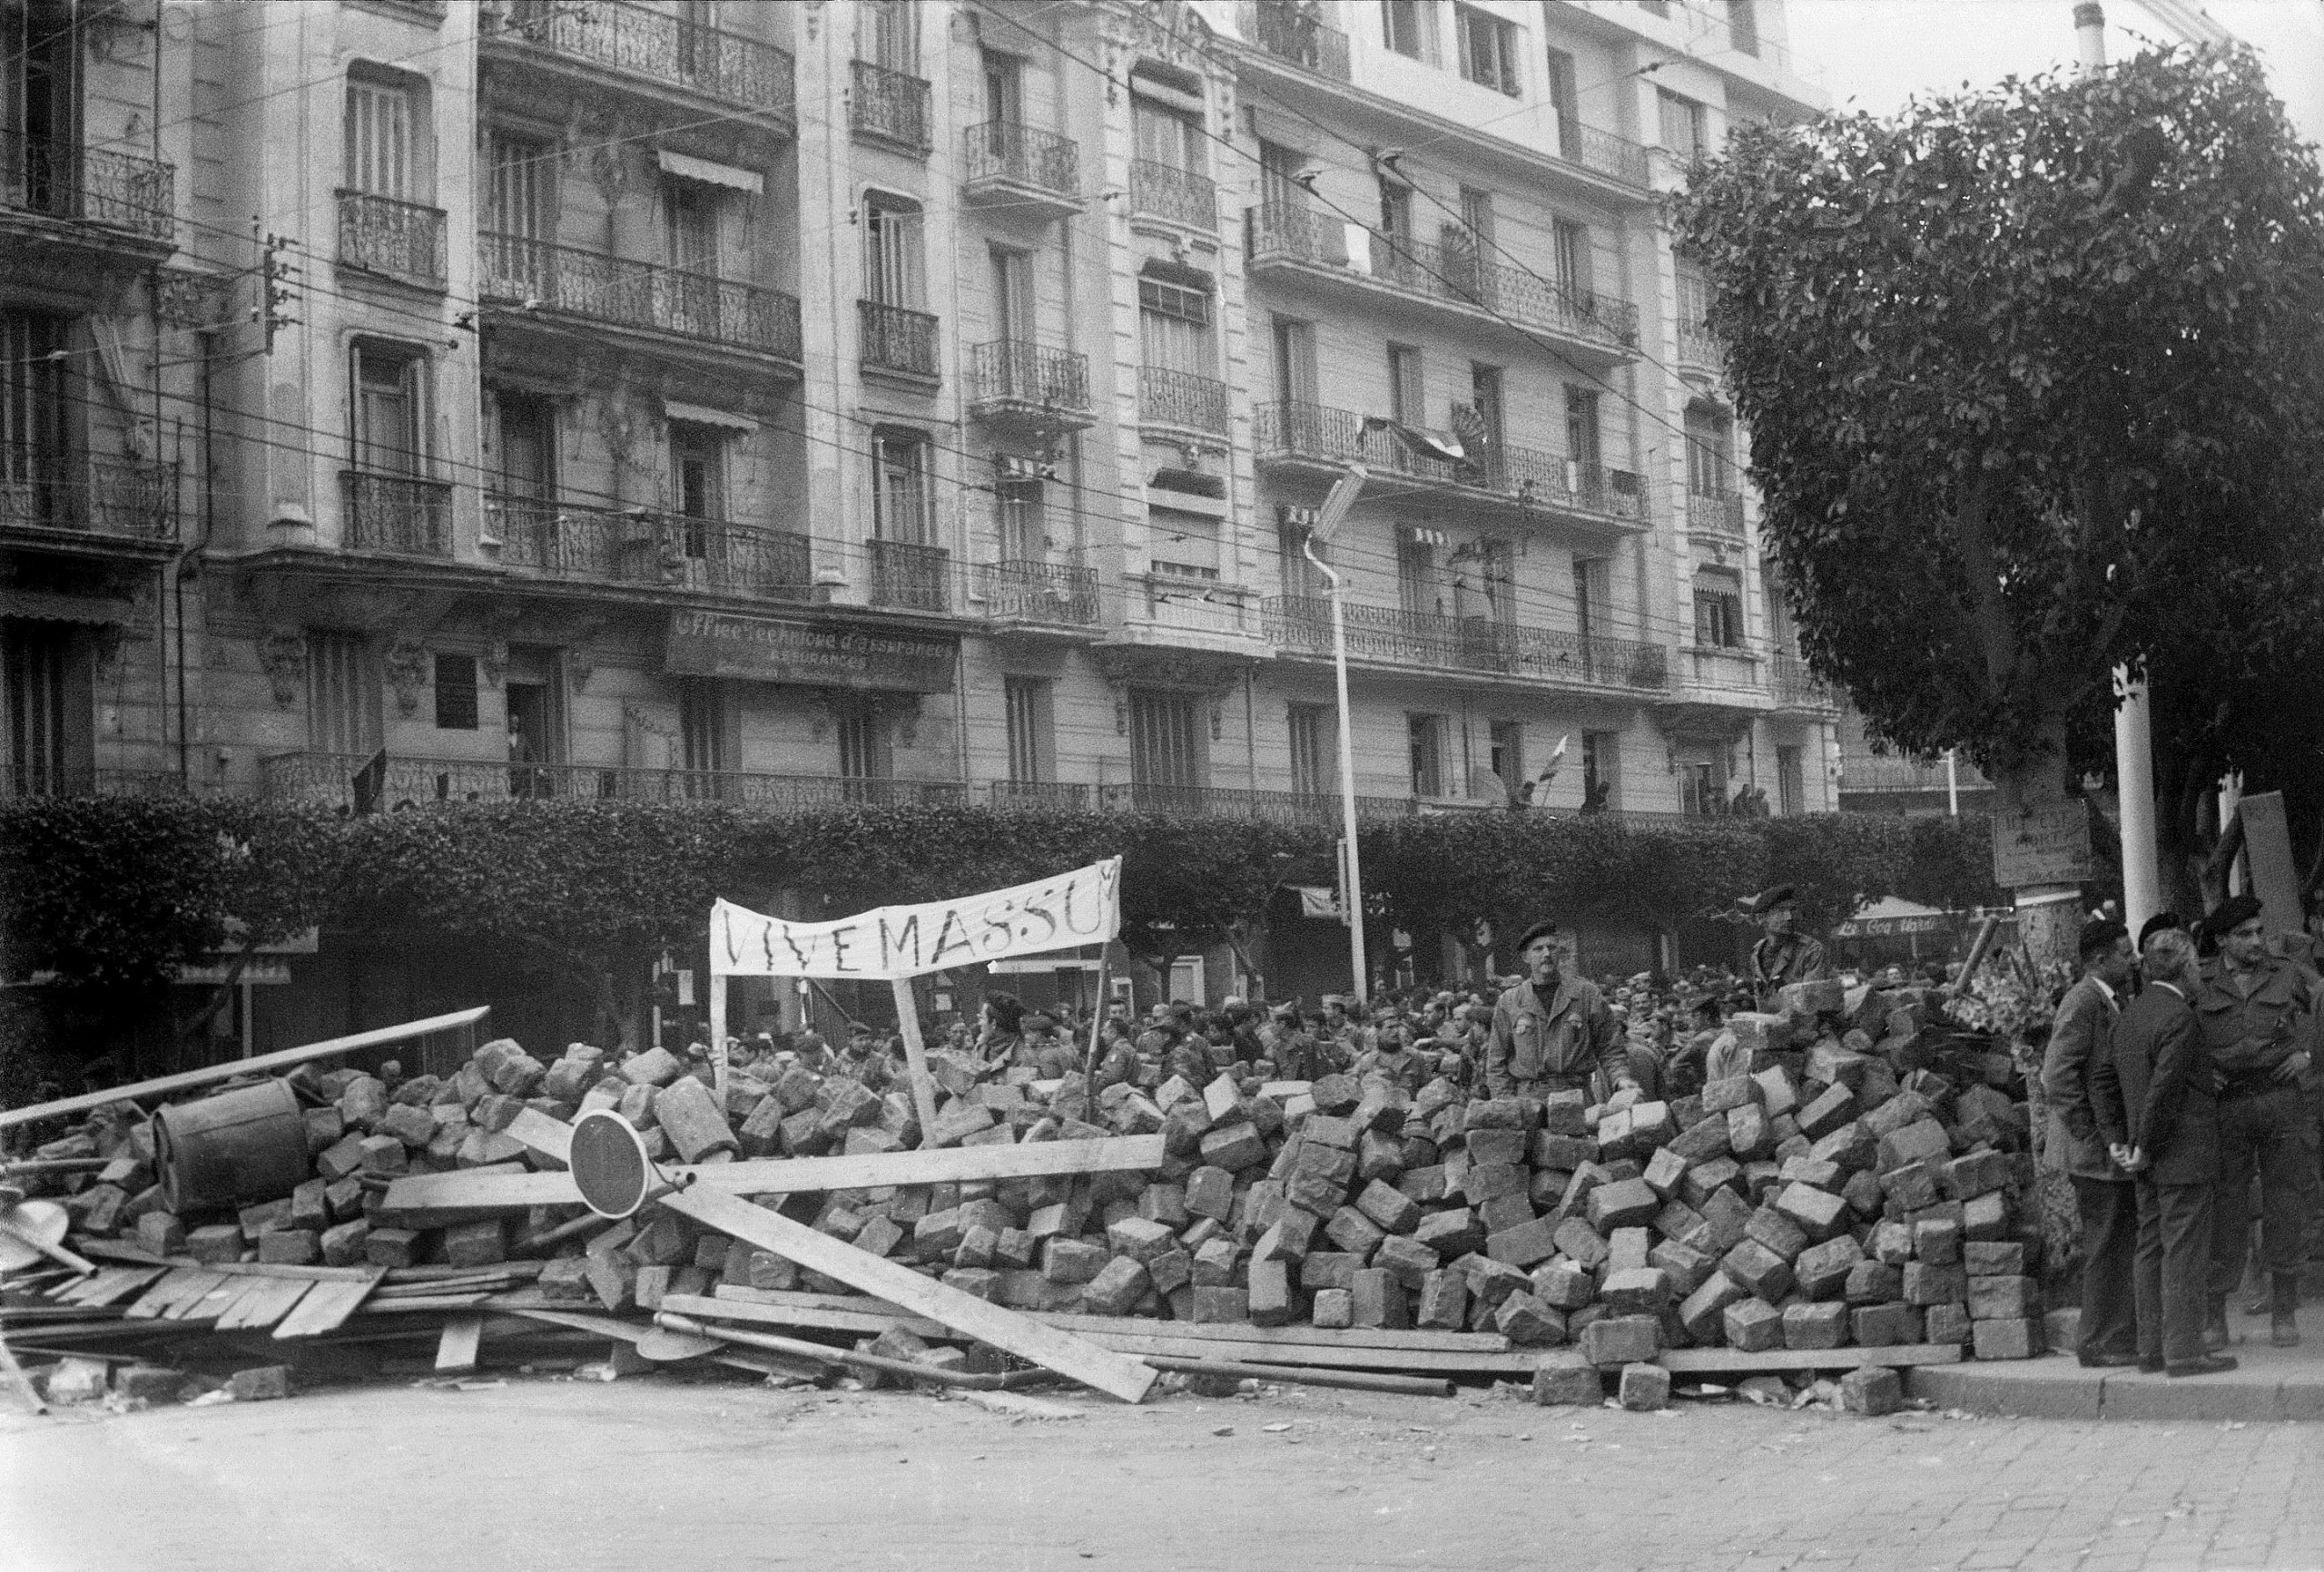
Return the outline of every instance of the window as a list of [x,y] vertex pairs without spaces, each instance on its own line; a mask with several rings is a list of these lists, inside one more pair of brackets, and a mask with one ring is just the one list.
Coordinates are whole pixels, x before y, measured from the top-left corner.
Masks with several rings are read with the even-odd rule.
[[1720,815],[1726,811],[1727,801],[1724,791],[1724,772],[1715,760],[1681,761],[1678,768],[1681,812],[1689,816],[1705,817]]
[[537,503],[551,500],[555,493],[555,426],[552,405],[536,396],[504,391],[497,394],[497,487],[503,497]]
[[1443,718],[1437,714],[1408,712],[1407,724],[1411,787],[1414,797],[1433,799],[1443,796]]
[[473,655],[438,652],[434,657],[434,676],[435,725],[438,729],[473,731],[478,729],[478,663]]
[[64,386],[65,361],[50,358],[66,349],[70,334],[63,321],[51,317],[0,312],[0,517],[24,522],[40,520],[58,499],[54,493],[69,445],[69,408]]
[[1658,89],[1660,146],[1689,161],[1708,152],[1707,112],[1701,103],[1665,89]]
[[0,758],[0,796],[53,795],[88,789],[94,782],[94,687],[89,652],[78,628],[69,624],[16,619],[0,620],[0,708],[5,708],[5,758]]
[[1571,460],[1594,470],[1601,462],[1599,395],[1596,391],[1569,384],[1563,387],[1566,434],[1566,452]]
[[887,730],[877,709],[867,702],[859,701],[845,705],[838,718],[837,732],[840,775],[844,779],[857,781],[880,781],[892,778],[892,752]]
[[527,241],[554,240],[556,231],[555,153],[543,143],[495,133],[490,149],[490,228],[497,233]]
[[1709,305],[1708,280],[1696,264],[1681,261],[1675,267],[1676,305],[1679,325],[1682,330],[1704,331]]
[[1317,401],[1315,354],[1313,323],[1276,315],[1272,321],[1275,390],[1280,400],[1310,406]]
[[1199,725],[1196,697],[1189,693],[1134,688],[1129,698],[1133,781],[1142,785],[1196,790],[1203,784],[1206,763],[1203,728]]
[[873,535],[878,539],[928,545],[931,526],[931,504],[930,446],[925,433],[904,428],[881,427],[873,432]]
[[1381,0],[1384,44],[1389,50],[1413,59],[1433,61],[1435,57],[1434,0]]
[[1618,806],[1616,797],[1619,777],[1619,733],[1608,732],[1586,732],[1582,738],[1583,812],[1593,813]]
[[1023,61],[1018,56],[987,49],[981,54],[985,120],[990,123],[1018,125],[1023,120],[1022,95]]
[[370,653],[362,635],[331,632],[310,632],[306,636],[309,657],[309,744],[314,751],[363,761],[379,749],[380,732],[378,684],[372,674]]
[[1514,97],[1522,93],[1518,61],[1518,28],[1472,6],[1457,5],[1454,11],[1462,77],[1492,88]]
[[1297,150],[1263,140],[1260,144],[1260,192],[1263,209],[1277,211],[1305,210],[1308,204],[1306,189],[1295,178],[1305,167],[1306,156]]
[[1731,579],[1706,575],[1697,578],[1693,593],[1696,644],[1707,648],[1740,648],[1745,644],[1741,597]]
[[1472,363],[1471,405],[1479,428],[1480,440],[1489,448],[1500,448],[1504,437],[1502,386],[1502,369],[1497,367]]
[[1137,157],[1143,161],[1193,174],[1202,174],[1206,167],[1203,152],[1204,130],[1199,116],[1137,94],[1133,99],[1133,125]]
[[1390,386],[1391,418],[1401,425],[1423,427],[1427,423],[1422,352],[1418,347],[1391,343],[1387,349]]
[[1487,538],[1475,541],[1474,545],[1485,605],[1483,614],[1498,624],[1508,624],[1515,621],[1514,550],[1511,541]]
[[1325,705],[1293,702],[1286,707],[1292,791],[1305,795],[1325,796],[1336,791],[1336,728],[1332,711]]
[[[989,249],[993,292],[995,339],[1004,342],[1031,344],[1038,340],[1033,292],[1031,258],[1028,252],[1008,247],[993,246]],[[1015,395],[1039,397],[1041,390],[1038,386],[1007,388]],[[1004,370],[1013,375],[1019,367],[1015,356],[1004,356],[1000,361]]]
[[694,779],[688,781],[689,796],[708,796],[716,793],[717,782],[706,778],[729,768],[727,737],[728,706],[726,692],[717,679],[692,678],[683,680],[680,689],[680,732],[683,768]]
[[1492,192],[1462,185],[1459,192],[1462,225],[1473,241],[1477,251],[1482,255],[1492,250],[1495,237],[1494,200]]
[[1442,615],[1441,586],[1433,544],[1408,534],[1398,542],[1397,564],[1400,601],[1405,613],[1417,616]]
[[1590,293],[1591,280],[1590,232],[1587,224],[1558,218],[1551,223],[1551,259],[1556,284],[1570,295],[1577,297]]
[[1546,90],[1558,124],[1561,155],[1570,162],[1580,162],[1583,155],[1582,134],[1579,104],[1580,99],[1575,57],[1568,52],[1551,46],[1547,51]]
[[1575,607],[1576,633],[1585,641],[1594,636],[1600,626],[1609,598],[1610,565],[1605,560],[1576,558],[1572,565],[1572,586]]
[[1038,782],[1050,778],[1051,734],[1050,686],[1046,679],[1006,675],[1004,684],[1009,781],[1019,783]]
[[416,477],[424,474],[426,417],[423,403],[426,363],[422,352],[414,347],[360,341],[353,350],[353,467],[369,474]]
[[1295,599],[1321,600],[1328,594],[1328,585],[1320,569],[1306,556],[1304,549],[1310,527],[1310,523],[1285,516],[1278,525],[1278,548],[1284,594]]
[[1513,720],[1491,722],[1489,764],[1492,771],[1512,796],[1518,792],[1525,781],[1521,723]]
[[345,110],[343,180],[349,191],[404,201],[418,201],[420,182],[415,159],[413,95],[408,88],[352,76],[348,81]]
[[1732,47],[1742,54],[1757,56],[1759,52],[1759,36],[1756,9],[1756,0],[1728,0],[1728,28]]
[[1211,296],[1207,290],[1149,275],[1139,278],[1141,341],[1145,366],[1208,378],[1212,373],[1211,332]]
[[1732,496],[1732,428],[1730,420],[1721,412],[1703,406],[1691,406],[1685,411],[1688,485],[1691,495],[1709,496]]
[[907,200],[875,192],[866,197],[864,231],[865,298],[876,303],[914,309],[922,309],[925,297],[925,276],[923,261],[923,216],[919,205]]
[[1049,551],[1044,483],[1039,476],[1004,473],[995,482],[995,512],[1000,562],[1038,564],[1045,561]]
[[1151,569],[1156,573],[1209,582],[1219,581],[1219,522],[1207,516],[1149,506],[1148,517]]
[[1411,192],[1405,185],[1383,176],[1379,181],[1380,209],[1381,212],[1380,230],[1383,235],[1394,240],[1409,240],[1413,237]]
[[669,177],[662,184],[666,265],[678,272],[715,277],[719,270],[719,200],[714,190],[698,182]]
[[[684,421],[670,421],[671,500],[675,511],[690,521],[723,521],[725,516],[724,460],[726,445],[724,433],[714,427]],[[690,530],[687,555],[701,556],[706,554]]]
[[864,0],[857,11],[857,57],[891,71],[911,76],[919,72],[915,20],[916,0]]
[[1794,816],[1806,812],[1803,757],[1804,752],[1802,746],[1778,744],[1776,751],[1778,793],[1778,811],[1785,816]]

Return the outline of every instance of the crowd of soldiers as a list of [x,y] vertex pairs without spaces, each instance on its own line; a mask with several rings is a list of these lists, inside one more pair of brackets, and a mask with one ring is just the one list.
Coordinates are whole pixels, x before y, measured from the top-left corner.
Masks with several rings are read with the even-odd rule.
[[2315,1065],[2323,987],[2309,935],[2270,936],[2260,901],[2248,894],[2230,897],[2198,925],[2164,913],[2145,923],[2136,938],[2107,917],[2092,918],[2080,932],[2081,977],[2059,1002],[2042,1075],[2053,1121],[2047,1154],[2072,1179],[2080,1216],[2083,1276],[2079,1357],[2086,1366],[2132,1365],[2180,1377],[2235,1369],[2227,1308],[2252,1265],[2264,1285],[2244,1312],[2269,1314],[2273,1345],[2295,1346],[2300,1272],[2309,1254],[2319,1193],[2319,1087]]

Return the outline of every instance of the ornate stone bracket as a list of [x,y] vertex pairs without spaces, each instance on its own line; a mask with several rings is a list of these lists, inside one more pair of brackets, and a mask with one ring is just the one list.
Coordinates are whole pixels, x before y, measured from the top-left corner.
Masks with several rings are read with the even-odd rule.
[[1212,740],[1223,738],[1226,699],[1254,662],[1245,657],[1136,645],[1105,645],[1092,652],[1114,697],[1117,735],[1128,734],[1129,688],[1138,686],[1196,693],[1206,699]]
[[279,707],[290,707],[299,697],[306,674],[308,652],[303,634],[296,632],[277,632],[263,636],[259,643],[260,660],[270,679],[273,699]]

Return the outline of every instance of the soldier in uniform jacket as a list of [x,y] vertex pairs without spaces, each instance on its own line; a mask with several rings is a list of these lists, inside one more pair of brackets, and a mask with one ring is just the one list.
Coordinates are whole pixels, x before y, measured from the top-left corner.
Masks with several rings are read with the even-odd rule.
[[1561,970],[1555,923],[1544,920],[1525,930],[1518,948],[1527,972],[1526,979],[1503,992],[1496,1004],[1486,1050],[1485,1080],[1491,1096],[1543,1098],[1549,1092],[1578,1089],[1592,1091],[1592,1076],[1603,1076],[1598,1095],[1639,1091],[1622,1036],[1599,988],[1585,978]]
[[1824,946],[1818,940],[1796,933],[1797,902],[1795,887],[1787,883],[1771,888],[1745,902],[1745,909],[1760,922],[1763,937],[1753,946],[1748,958],[1749,979],[1761,1010],[1778,1009],[1781,990],[1789,985],[1828,978],[1831,973]]

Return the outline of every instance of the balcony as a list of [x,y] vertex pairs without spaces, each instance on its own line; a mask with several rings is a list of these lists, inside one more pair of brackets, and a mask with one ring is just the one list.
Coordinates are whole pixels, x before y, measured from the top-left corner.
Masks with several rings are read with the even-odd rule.
[[1815,674],[1800,656],[1780,653],[1773,658],[1773,691],[1778,709],[1808,712],[1837,710],[1839,698],[1831,686]]
[[1344,84],[1351,80],[1348,35],[1321,23],[1314,6],[1285,3],[1282,0],[1248,0],[1238,7],[1238,25],[1242,39],[1274,57]]
[[133,458],[90,458],[33,450],[0,451],[0,533],[29,532],[162,548],[174,545],[178,535],[179,470],[175,464]]
[[1740,495],[1706,494],[1690,491],[1687,496],[1687,524],[1690,535],[1722,538],[1740,545],[1745,540],[1744,504]]
[[1157,367],[1142,367],[1139,375],[1139,417],[1141,423],[1225,437],[1231,430],[1229,388],[1225,382],[1208,377]]
[[[1328,829],[1340,825],[1342,802],[1336,794],[1118,781],[1096,788],[1100,811],[1142,812],[1172,819],[1224,819],[1252,820]],[[1413,817],[1420,811],[1417,801],[1410,798],[1360,796],[1355,801],[1359,823]]]
[[995,121],[968,127],[964,132],[963,192],[970,200],[993,201],[1034,217],[1057,217],[1080,211],[1084,204],[1080,186],[1078,143],[1067,137],[1011,122]]
[[[1352,661],[1418,667],[1445,673],[1468,672],[1572,687],[1658,693],[1667,686],[1669,664],[1661,644],[1556,632],[1481,617],[1448,617],[1377,606],[1349,604],[1344,609],[1348,655]],[[1288,655],[1329,659],[1333,652],[1330,601],[1321,597],[1270,597],[1263,607],[1267,636],[1279,651]]]
[[1139,159],[1131,161],[1129,190],[1132,215],[1159,219],[1179,226],[1208,232],[1216,230],[1216,193],[1214,182],[1201,174],[1159,162]]
[[970,593],[983,601],[985,620],[994,624],[1039,627],[1073,628],[1095,626],[1101,619],[1100,599],[1094,568],[1036,560],[1016,560],[978,565],[971,570]]
[[[1904,755],[1847,751],[1841,758],[1838,791],[1845,794],[1873,792],[1945,792],[1948,789],[1947,772],[1943,756],[1924,760]],[[1992,783],[1969,759],[1959,758],[1953,783],[1963,792],[1991,791]]]
[[1050,781],[994,781],[989,783],[990,802],[993,808],[1084,812],[1090,811],[1092,788],[1087,784]]
[[145,797],[189,795],[188,786],[175,771],[129,771],[69,763],[58,759],[31,760],[14,758],[0,762],[0,801],[35,797]]
[[339,262],[420,288],[441,291],[447,285],[446,214],[443,210],[375,195],[342,190],[339,192]]
[[517,308],[529,315],[546,313],[770,358],[796,368],[801,359],[802,335],[799,300],[782,291],[513,236],[487,233],[480,237],[478,296],[489,305]]
[[640,508],[618,510],[487,494],[486,518],[501,541],[500,560],[505,567],[556,579],[743,595],[803,604],[815,599],[811,543],[803,534]]
[[865,371],[881,372],[930,383],[941,379],[939,341],[940,318],[923,311],[868,300],[859,300],[860,364]]
[[857,59],[852,63],[852,89],[850,98],[850,127],[854,133],[917,156],[925,156],[932,146],[930,109],[931,85],[926,80]]
[[480,41],[489,50],[504,41],[514,47],[575,63],[660,88],[674,89],[772,115],[788,130],[795,122],[794,64],[792,54],[775,45],[622,0],[577,5],[566,0],[518,0],[500,9],[498,31],[485,27]]
[[1472,457],[1452,462],[1423,456],[1388,427],[1351,411],[1297,402],[1277,402],[1256,408],[1256,462],[1273,467],[1314,467],[1334,474],[1349,462],[1362,461],[1373,474],[1368,484],[1384,492],[1430,491],[1498,505],[1558,512],[1590,522],[1633,526],[1644,524],[1649,513],[1643,483],[1636,474],[1505,444],[1477,446]]
[[[964,782],[643,768],[625,766],[390,756],[379,805],[383,810],[537,800],[608,799],[714,802],[773,812],[794,812],[848,806],[962,805],[969,800]],[[362,755],[300,751],[261,760],[260,791],[263,798],[344,808],[354,806],[353,778],[368,762]]]
[[970,411],[972,417],[996,426],[1009,426],[1043,433],[1061,433],[1086,428],[1096,422],[1089,397],[1086,357],[1077,352],[1049,349],[1027,341],[994,341],[971,348],[970,365]]
[[1687,684],[1695,688],[1725,691],[1749,698],[1764,692],[1758,657],[1746,646],[1717,646],[1698,644],[1686,647],[1681,669]]
[[869,601],[874,606],[947,615],[953,611],[952,566],[949,551],[943,548],[901,541],[874,538],[865,542],[869,565]]
[[1678,331],[1678,359],[1681,367],[1717,375],[1723,370],[1723,358],[1719,345],[1705,322],[1699,319],[1686,319],[1679,322]]
[[341,472],[344,545],[350,549],[448,558],[453,555],[450,483],[350,470]]
[[[11,132],[0,132],[0,210],[64,223],[95,225],[159,247],[159,255],[167,255],[174,239],[174,166],[111,150],[84,149]],[[157,257],[150,253],[136,258],[139,266]]]
[[1569,123],[1561,127],[1561,156],[1566,162],[1610,178],[1641,192],[1650,189],[1650,157],[1649,149],[1613,133],[1585,125],[1573,125]]
[[1620,359],[1634,355],[1638,342],[1638,309],[1634,304],[1603,294],[1572,289],[1531,272],[1484,260],[1479,242],[1456,226],[1447,226],[1442,244],[1389,236],[1320,216],[1305,207],[1285,204],[1247,210],[1246,238],[1251,271],[1344,287],[1377,297],[1383,295],[1456,313],[1466,320],[1507,321],[1558,339],[1562,345]]

